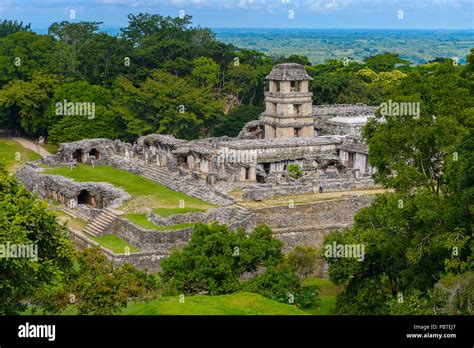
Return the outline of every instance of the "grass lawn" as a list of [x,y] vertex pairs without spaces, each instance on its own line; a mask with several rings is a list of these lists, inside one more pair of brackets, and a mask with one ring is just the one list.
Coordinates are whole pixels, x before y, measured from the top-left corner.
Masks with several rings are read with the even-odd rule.
[[320,300],[319,307],[313,308],[309,308],[303,309],[306,313],[316,315],[330,315],[332,310],[335,308],[337,294],[343,291],[341,287],[333,284],[330,280],[326,279],[322,279],[317,277],[309,277],[303,281],[303,286],[312,286],[316,285],[318,288],[318,296]]
[[59,149],[59,145],[53,144],[52,144],[46,143],[48,144],[44,144],[43,147],[44,148],[53,155],[57,153]]
[[132,302],[119,314],[130,315],[305,315],[306,313],[294,306],[280,303],[266,298],[258,294],[242,292],[228,295],[212,296],[189,296],[184,298],[184,303],[179,303],[179,296],[170,297],[166,297],[146,302]]
[[116,235],[108,234],[100,237],[88,236],[92,239],[117,254],[121,254],[126,252],[128,247],[129,253],[139,252],[140,250],[125,241]]
[[[0,139],[0,160],[6,162],[7,170],[12,173],[17,169],[24,164],[29,161],[34,161],[42,158],[41,156],[33,151],[25,148],[20,144],[12,140],[6,139]],[[19,161],[15,159],[18,152],[20,154]]]
[[[140,302],[130,302],[127,307],[117,314],[122,315],[306,315],[308,314],[292,305],[284,304],[266,298],[258,294],[242,292],[228,295],[212,296],[186,296],[184,303],[179,303],[179,296],[168,296],[153,300]],[[77,315],[77,309],[73,306],[68,306],[65,310],[61,311],[58,315]],[[31,309],[28,309],[21,314],[26,315],[32,315]],[[41,312],[37,312],[36,315],[41,315]]]
[[97,166],[93,168],[87,165],[81,164],[73,170],[69,168],[55,168],[47,169],[44,173],[60,175],[71,178],[79,182],[107,182],[128,192],[134,198],[125,203],[122,208],[125,212],[131,213],[144,212],[139,210],[147,209],[151,211],[158,208],[173,209],[179,209],[181,199],[184,203],[186,208],[195,208],[205,210],[216,206],[198,199],[170,189],[160,185],[140,176],[118,169],[108,166]]
[[125,214],[125,217],[129,220],[137,225],[148,229],[161,230],[176,230],[184,228],[193,226],[195,224],[193,223],[188,223],[165,226],[157,225],[147,219],[146,214],[140,214],[128,213],[130,214]]
[[203,212],[207,210],[205,209],[195,208],[191,208],[187,207],[181,208],[177,207],[179,208],[160,208],[154,209],[154,211],[153,212],[165,218],[170,216],[172,215],[190,213],[194,213]]

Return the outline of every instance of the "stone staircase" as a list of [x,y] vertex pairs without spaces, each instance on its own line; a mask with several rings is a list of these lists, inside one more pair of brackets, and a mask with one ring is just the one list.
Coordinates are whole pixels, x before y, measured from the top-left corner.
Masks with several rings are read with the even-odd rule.
[[171,172],[164,168],[156,166],[146,165],[144,167],[144,172],[142,176],[159,184],[167,187],[179,192],[181,192],[193,197],[198,198],[211,203],[223,206],[233,205],[234,201],[231,197],[217,191],[212,187],[203,181],[190,179],[189,177],[183,177],[176,173]]
[[91,235],[96,237],[102,235],[106,230],[106,229],[110,228],[115,219],[118,218],[118,213],[109,208],[104,208],[102,212],[87,225],[83,232],[86,232]]
[[235,205],[229,206],[235,209],[235,213],[234,214],[229,222],[229,225],[231,228],[244,227],[251,229],[255,226],[250,226],[250,221],[253,217],[253,213],[245,206],[239,203],[233,204]]

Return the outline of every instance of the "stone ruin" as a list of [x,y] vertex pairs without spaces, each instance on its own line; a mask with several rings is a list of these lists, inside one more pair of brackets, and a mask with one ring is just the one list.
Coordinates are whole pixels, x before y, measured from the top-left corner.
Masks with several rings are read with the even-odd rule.
[[[278,64],[268,76],[265,97],[266,108],[259,119],[247,123],[237,137],[218,137],[188,141],[162,134],[151,134],[140,137],[134,144],[108,139],[89,139],[61,144],[57,154],[44,158],[43,162],[52,167],[74,166],[79,163],[90,165],[108,165],[137,174],[175,190],[220,206],[215,212],[194,214],[163,219],[158,216],[150,216],[150,220],[163,224],[182,223],[192,218],[202,222],[219,221],[224,222],[232,215],[233,225],[249,229],[258,221],[253,218],[250,210],[237,205],[230,192],[240,189],[244,200],[260,200],[292,194],[318,193],[322,188],[326,191],[339,191],[375,187],[371,177],[375,170],[368,165],[368,149],[361,136],[361,130],[371,116],[375,116],[375,108],[360,104],[354,105],[312,105],[312,95],[308,87],[310,78],[303,66],[298,64]],[[19,170],[18,177],[29,189],[39,193],[40,197],[53,198],[73,208],[79,205],[86,205],[99,209],[117,206],[128,198],[126,193],[108,184],[92,183],[77,183],[59,176],[45,175],[38,176],[42,169],[31,165]],[[293,178],[288,169],[291,164],[297,164],[301,171],[301,178]],[[251,217],[243,224],[238,222],[245,216]]]

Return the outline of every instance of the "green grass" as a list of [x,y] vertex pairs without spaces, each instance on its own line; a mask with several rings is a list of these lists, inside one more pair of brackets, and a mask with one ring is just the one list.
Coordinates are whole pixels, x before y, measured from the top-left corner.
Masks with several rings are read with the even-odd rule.
[[329,280],[316,277],[309,277],[303,281],[303,286],[318,286],[318,296],[320,301],[317,307],[307,308],[303,309],[306,313],[316,315],[330,315],[336,304],[336,300],[337,294],[342,291],[341,287],[335,285]]
[[126,242],[116,235],[109,234],[99,237],[89,236],[90,238],[99,243],[103,246],[117,254],[125,253],[127,247],[130,253],[139,252],[139,249]]
[[45,149],[53,155],[57,153],[59,149],[59,145],[53,144],[52,144],[46,143],[48,144],[44,144],[43,147]]
[[[0,160],[5,161],[8,172],[13,172],[28,161],[34,161],[42,158],[41,156],[33,151],[25,148],[20,144],[12,140],[4,139],[0,139]],[[18,153],[20,154],[19,161],[15,160],[17,159],[16,154]]]
[[[212,296],[186,296],[183,303],[179,303],[179,296],[168,296],[148,301],[130,302],[127,307],[117,314],[122,315],[306,315],[308,314],[292,305],[284,304],[266,298],[258,294],[241,292],[228,295]],[[71,305],[59,313],[59,315],[78,315],[76,307]],[[30,308],[22,313],[24,315],[33,315]],[[42,315],[43,313],[37,311],[36,315]]]
[[228,295],[212,296],[186,296],[183,303],[179,303],[179,296],[169,297],[163,297],[159,299],[143,302],[132,302],[119,314],[130,315],[305,315],[306,313],[294,306],[280,303],[266,298],[258,294],[242,292]]
[[195,208],[191,208],[185,207],[186,208],[181,208],[177,207],[179,208],[158,208],[154,210],[154,212],[164,218],[168,217],[172,215],[180,214],[193,213],[197,213],[206,211],[206,209]]
[[147,219],[146,214],[140,214],[128,213],[130,214],[125,214],[125,217],[129,220],[137,225],[148,229],[161,230],[178,230],[183,228],[190,227],[194,225],[194,223],[188,223],[165,226],[157,225]]
[[140,176],[118,169],[107,166],[97,166],[93,168],[87,165],[81,164],[73,170],[69,168],[52,168],[45,171],[45,173],[65,176],[80,182],[107,182],[117,187],[120,187],[131,195],[133,199],[127,203],[125,211],[130,212],[135,212],[139,209],[143,209],[144,206],[151,209],[164,208],[168,208],[179,209],[181,199],[187,208],[209,209],[215,207],[214,205],[172,190]]

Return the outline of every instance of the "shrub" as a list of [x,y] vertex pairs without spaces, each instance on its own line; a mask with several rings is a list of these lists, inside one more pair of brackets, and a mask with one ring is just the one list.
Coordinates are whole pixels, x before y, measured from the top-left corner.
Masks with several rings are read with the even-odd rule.
[[285,262],[287,263],[291,270],[297,274],[301,278],[313,273],[315,269],[318,258],[318,250],[313,247],[309,246],[303,246],[297,245],[294,249],[287,254]]
[[287,166],[288,174],[289,176],[295,179],[298,179],[302,177],[302,171],[299,165],[297,164],[290,164]]
[[288,265],[283,264],[275,267],[269,267],[266,272],[263,273],[254,277],[245,283],[243,287],[245,291],[253,292],[282,303],[293,304],[304,308],[313,305],[317,300],[317,294],[316,287],[302,287],[299,278]]
[[240,277],[244,272],[254,272],[260,267],[266,267],[278,264],[283,261],[283,255],[281,250],[283,245],[281,241],[274,239],[271,231],[268,227],[260,226],[256,227],[252,234],[248,235],[243,230],[231,231],[224,225],[215,224],[210,225],[198,224],[188,244],[181,250],[176,250],[167,258],[161,262],[163,280],[171,286],[186,294],[207,293],[211,295],[233,293],[241,288]]

